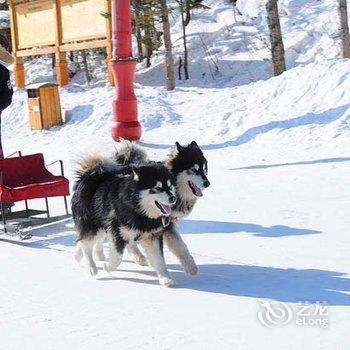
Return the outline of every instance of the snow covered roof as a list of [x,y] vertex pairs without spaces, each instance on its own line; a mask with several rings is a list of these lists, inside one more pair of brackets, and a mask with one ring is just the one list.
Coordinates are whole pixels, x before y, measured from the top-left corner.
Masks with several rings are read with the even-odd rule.
[[37,89],[48,86],[55,86],[59,85],[57,83],[47,82],[42,82],[40,83],[35,83],[27,85],[26,84],[26,89]]

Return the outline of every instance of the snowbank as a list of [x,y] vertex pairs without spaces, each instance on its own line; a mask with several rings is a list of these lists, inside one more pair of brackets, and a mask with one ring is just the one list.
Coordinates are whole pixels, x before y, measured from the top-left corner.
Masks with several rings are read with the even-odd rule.
[[[145,132],[142,139],[146,142],[169,145],[177,140],[190,141],[194,137],[209,150],[230,146],[252,154],[253,158],[262,157],[271,160],[288,156],[296,159],[300,153],[314,155],[320,152],[336,154],[349,147],[350,115],[348,96],[349,97],[350,61],[339,59],[310,64],[291,69],[278,77],[235,88],[214,88],[210,89],[186,87],[178,88],[171,94],[165,92],[163,88],[135,85],[139,101],[139,114]],[[69,122],[61,127],[55,127],[48,131],[30,131],[28,125],[26,96],[25,92],[16,92],[12,106],[3,113],[3,132],[6,154],[21,148],[30,153],[43,149],[51,156],[60,155],[69,158],[86,150],[87,144],[92,149],[96,146],[103,148],[112,148],[109,132],[111,117],[111,106],[114,89],[106,85],[89,89],[73,85],[61,90],[62,106],[64,110],[69,110],[72,116]]]

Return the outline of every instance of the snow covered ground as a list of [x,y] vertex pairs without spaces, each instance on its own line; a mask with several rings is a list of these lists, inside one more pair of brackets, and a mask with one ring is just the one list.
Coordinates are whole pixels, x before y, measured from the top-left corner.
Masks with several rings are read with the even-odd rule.
[[[207,61],[195,47],[191,48],[193,80],[178,85],[174,92],[168,93],[162,88],[160,58],[155,58],[154,68],[138,70],[136,87],[140,118],[144,128],[141,144],[152,157],[161,160],[175,141],[188,142],[194,139],[201,144],[209,161],[209,177],[212,185],[199,201],[192,215],[181,223],[182,233],[201,271],[196,277],[185,276],[173,255],[165,253],[176,284],[172,290],[160,287],[151,268],[134,265],[127,254],[118,271],[109,275],[101,268],[96,279],[89,277],[84,268],[73,263],[74,231],[70,220],[34,229],[32,241],[16,244],[0,241],[0,349],[170,349],[330,349],[349,349],[350,303],[349,233],[350,171],[350,60],[336,59],[335,39],[316,28],[332,28],[330,13],[335,10],[332,1],[283,1],[285,11],[292,14],[282,20],[289,35],[285,48],[299,47],[296,55],[288,54],[290,71],[271,79],[269,62],[265,58],[251,58],[252,51],[239,45],[244,32],[253,33],[250,41],[257,45],[263,23],[258,14],[262,1],[249,0],[244,13],[246,24],[233,23],[232,6],[209,0],[211,10],[199,14],[191,26],[205,28],[209,46],[216,52],[221,69],[215,80],[211,79]],[[67,175],[72,181],[75,162],[81,155],[92,152],[111,152],[114,144],[109,134],[113,89],[100,79],[90,87],[75,81],[61,91],[62,107],[72,116],[65,125],[41,132],[28,130],[26,95],[21,91],[16,92],[12,106],[4,113],[2,122],[5,153],[9,154],[19,149],[26,153],[43,152],[47,162],[62,158],[65,162]],[[296,324],[298,302],[311,302],[310,312],[320,302],[327,302],[329,327]],[[258,318],[264,310],[259,301],[281,302],[285,312],[294,312],[294,319],[284,325],[267,327]],[[46,80],[49,76],[49,63],[41,60],[29,68],[28,80]],[[51,199],[51,208],[57,213],[63,213],[62,199]],[[41,201],[33,201],[32,205],[40,208]],[[301,24],[308,20],[308,32]],[[177,23],[172,27],[176,39]]]

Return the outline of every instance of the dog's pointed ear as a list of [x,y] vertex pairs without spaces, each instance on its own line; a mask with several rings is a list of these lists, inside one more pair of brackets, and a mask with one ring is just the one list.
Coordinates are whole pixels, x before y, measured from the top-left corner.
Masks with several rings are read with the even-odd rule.
[[139,176],[137,172],[136,172],[134,168],[133,173],[134,176],[133,179],[136,183],[137,182],[139,181]]
[[179,142],[175,142],[176,148],[178,152],[181,152],[183,148],[180,144]]
[[190,144],[191,146],[195,146],[198,147],[198,143],[197,145],[196,141],[192,141]]

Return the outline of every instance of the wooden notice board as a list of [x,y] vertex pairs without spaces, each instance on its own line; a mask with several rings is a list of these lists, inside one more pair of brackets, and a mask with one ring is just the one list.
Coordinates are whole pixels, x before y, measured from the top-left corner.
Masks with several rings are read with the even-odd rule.
[[16,29],[18,38],[18,45],[17,50],[36,47],[36,46],[55,45],[56,31],[54,8],[52,0],[45,0],[43,1],[38,1],[27,3],[18,4],[15,8],[15,12],[17,27]]
[[88,0],[89,3],[87,7],[87,1],[83,0],[62,0],[61,3],[62,25],[62,42],[65,43],[80,40],[86,40],[106,38],[106,19],[101,14],[106,10],[104,0]]
[[12,42],[15,59],[15,81],[17,87],[24,87],[25,83],[24,74],[23,57],[50,54],[56,54],[56,66],[58,83],[62,86],[68,83],[68,71],[65,59],[65,52],[98,48],[106,48],[110,82],[113,83],[110,60],[112,48],[111,37],[111,0],[8,0],[10,12]]

